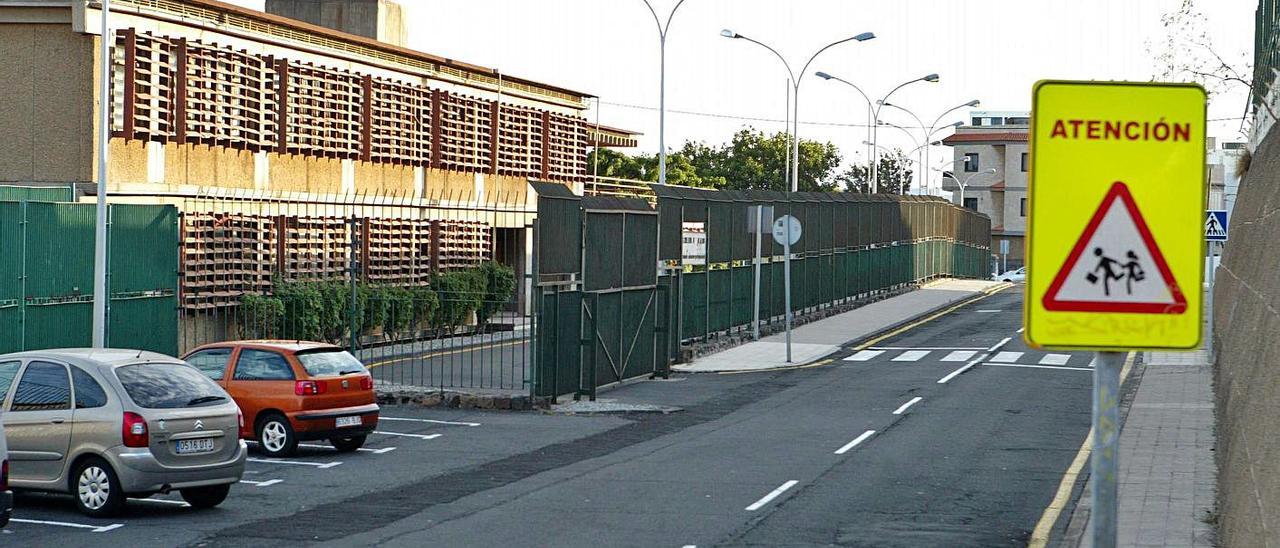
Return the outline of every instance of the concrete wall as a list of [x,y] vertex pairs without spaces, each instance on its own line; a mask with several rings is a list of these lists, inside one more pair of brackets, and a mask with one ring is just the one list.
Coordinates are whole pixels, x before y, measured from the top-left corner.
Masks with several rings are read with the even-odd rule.
[[92,180],[95,52],[93,36],[75,33],[69,24],[2,23],[0,30],[0,111],[0,182],[84,182]]
[[386,0],[266,0],[265,11],[278,15],[400,46],[405,45],[405,33],[401,6]]
[[1280,537],[1280,258],[1274,245],[1280,238],[1280,199],[1280,138],[1273,130],[1254,153],[1249,173],[1243,178],[1230,226],[1230,239],[1218,270],[1214,294],[1215,388],[1217,426],[1218,498],[1220,546],[1230,547],[1278,546]]

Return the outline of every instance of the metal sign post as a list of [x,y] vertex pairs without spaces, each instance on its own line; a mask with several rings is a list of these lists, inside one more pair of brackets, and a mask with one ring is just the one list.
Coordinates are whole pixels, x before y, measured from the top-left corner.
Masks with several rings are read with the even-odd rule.
[[763,224],[765,216],[772,217],[772,207],[756,205],[748,208],[748,232],[754,234],[755,244],[755,254],[753,266],[754,276],[753,319],[752,328],[753,340],[759,340],[761,267],[762,257]]
[[1094,361],[1092,418],[1093,444],[1090,462],[1093,484],[1091,498],[1092,506],[1090,524],[1093,528],[1094,547],[1114,547],[1117,536],[1117,513],[1119,430],[1119,395],[1120,373],[1127,353],[1121,352],[1096,352]]
[[784,287],[786,362],[792,362],[791,341],[792,317],[791,294],[791,245],[798,241],[802,235],[802,228],[800,223],[794,216],[786,215],[776,219],[773,225],[773,238],[784,247]]

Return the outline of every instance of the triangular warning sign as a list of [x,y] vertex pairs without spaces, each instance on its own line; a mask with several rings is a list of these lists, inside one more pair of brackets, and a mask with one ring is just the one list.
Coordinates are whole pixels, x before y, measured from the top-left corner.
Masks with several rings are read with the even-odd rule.
[[1112,185],[1045,294],[1042,303],[1048,311],[1066,311],[1162,314],[1181,314],[1187,310],[1187,302],[1126,185],[1118,180]]

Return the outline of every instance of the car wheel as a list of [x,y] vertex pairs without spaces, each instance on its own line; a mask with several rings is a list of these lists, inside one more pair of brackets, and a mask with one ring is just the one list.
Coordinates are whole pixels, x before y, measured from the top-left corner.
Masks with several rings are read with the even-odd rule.
[[340,452],[353,452],[361,448],[364,444],[368,436],[360,435],[362,436],[357,436],[342,438],[331,438],[330,441],[333,446]]
[[205,509],[215,507],[224,501],[228,495],[230,488],[230,484],[219,485],[193,488],[184,489],[180,490],[181,497],[194,508]]
[[123,508],[126,498],[117,475],[107,462],[97,457],[93,457],[85,460],[77,467],[72,478],[71,488],[79,511],[91,517],[108,517],[118,514]]
[[257,429],[257,440],[261,449],[270,457],[283,457],[292,456],[296,451],[298,440],[289,420],[279,414],[272,414],[260,419]]

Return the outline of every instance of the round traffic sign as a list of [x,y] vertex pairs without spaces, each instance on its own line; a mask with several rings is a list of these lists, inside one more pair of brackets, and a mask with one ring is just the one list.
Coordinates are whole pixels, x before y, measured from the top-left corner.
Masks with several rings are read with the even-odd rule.
[[[785,215],[776,219],[773,224],[772,231],[774,240],[780,245],[794,245],[801,238],[802,232],[801,222],[794,217],[789,215]],[[788,235],[790,241],[788,242]]]

